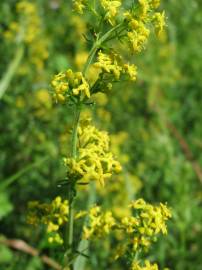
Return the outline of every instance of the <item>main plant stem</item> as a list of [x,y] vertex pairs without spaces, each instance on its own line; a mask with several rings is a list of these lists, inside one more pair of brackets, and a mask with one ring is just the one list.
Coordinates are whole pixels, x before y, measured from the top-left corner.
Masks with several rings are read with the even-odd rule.
[[[70,254],[70,258],[72,256],[73,252],[73,244],[74,224],[74,202],[75,196],[74,192],[75,188],[75,184],[73,183],[70,184],[68,192],[69,210],[68,219],[66,239],[67,249],[67,254]],[[77,155],[77,134],[80,116],[80,113],[81,109],[79,105],[75,105],[75,111],[72,136],[72,142],[71,157],[74,159],[76,159]],[[69,268],[70,266],[70,270],[73,270],[73,263],[70,263]]]
[[[68,218],[66,243],[67,247],[67,254],[70,254],[71,261],[68,264],[68,260],[67,263],[69,266],[70,270],[73,270],[74,268],[72,257],[73,253],[73,246],[74,224],[74,211],[75,187],[75,183],[73,183],[69,188],[68,196],[69,206],[69,211]],[[120,24],[110,30],[106,33],[99,39],[95,42],[89,54],[89,56],[84,67],[83,71],[83,75],[86,76],[88,70],[97,52],[100,48],[103,43],[108,39],[110,35],[119,29],[122,25],[123,24]],[[78,158],[77,157],[77,142],[78,136],[77,134],[80,116],[81,110],[81,104],[76,104],[75,107],[75,113],[73,127],[72,138],[72,142],[71,157],[74,159]]]

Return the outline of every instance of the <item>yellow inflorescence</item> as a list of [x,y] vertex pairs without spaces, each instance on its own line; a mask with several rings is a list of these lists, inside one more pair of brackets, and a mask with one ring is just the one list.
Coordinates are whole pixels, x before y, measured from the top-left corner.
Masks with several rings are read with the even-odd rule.
[[160,5],[160,0],[151,0],[150,4],[152,8],[156,8],[155,9],[159,7]]
[[[161,34],[165,26],[165,13],[156,12],[160,4],[160,0],[139,0],[135,2],[134,8],[127,8],[127,9],[123,6],[121,1],[117,0],[99,0],[100,5],[101,5],[105,12],[104,19],[109,22],[113,26],[117,25],[122,21],[126,26],[125,31],[121,30],[123,40],[127,41],[126,43],[130,48],[132,52],[140,52],[144,49],[148,39],[150,32],[151,25],[153,25],[158,36]],[[84,7],[90,6],[90,1],[85,0],[75,0],[74,5],[79,13],[83,13]],[[119,12],[120,14],[120,20],[117,19]],[[117,69],[117,75],[119,72],[118,67]]]
[[50,204],[46,203],[40,203],[37,201],[30,202],[28,206],[29,210],[29,213],[27,218],[27,222],[33,225],[37,225],[42,224],[46,226],[46,231],[48,235],[48,241],[51,243],[55,243],[62,244],[63,240],[58,232],[61,227],[62,226],[67,222],[68,208],[68,201],[66,200],[63,201],[61,197],[57,196]]
[[118,55],[114,53],[110,55],[108,55],[99,51],[97,59],[97,61],[94,65],[94,66],[99,68],[103,71],[102,72],[111,73],[116,77],[114,78],[119,79],[121,74],[122,68],[119,64],[120,60],[119,56]]
[[76,96],[74,97],[81,95],[81,96],[90,98],[90,87],[88,83],[81,72],[75,72],[75,73],[70,69],[69,69],[65,72],[60,72],[59,74],[55,75],[52,81],[52,85],[54,90],[54,97],[57,102],[63,102],[67,101],[72,98],[70,97]]
[[144,266],[140,266],[140,263],[137,261],[135,261],[132,263],[131,270],[157,270],[159,269],[157,264],[156,263],[152,264],[147,260],[144,262]]
[[140,19],[145,20],[146,20],[148,16],[148,12],[150,11],[150,5],[148,0],[138,0],[139,4],[139,15]]
[[138,21],[134,19],[132,19],[129,23],[129,24],[131,31],[128,32],[127,35],[130,47],[133,52],[141,52],[145,45],[148,39],[150,32],[151,31],[147,28],[146,28],[145,24],[140,21]]
[[116,24],[115,23],[115,19],[118,13],[118,10],[121,5],[121,1],[107,0],[100,0],[100,2],[102,6],[106,13],[105,16],[105,20],[106,20],[112,25]]
[[83,14],[83,12],[86,7],[86,0],[73,0],[73,4],[74,10],[80,14]]
[[114,52],[113,52],[110,54],[109,55],[104,53],[101,51],[98,52],[97,62],[93,65],[96,67],[101,69],[102,71],[102,73],[108,73],[113,74],[116,80],[120,79],[120,76],[124,74],[128,75],[129,79],[133,81],[136,80],[137,70],[136,66],[135,65],[125,64],[122,61],[122,60],[121,56]]
[[129,77],[131,81],[135,81],[136,80],[137,72],[137,67],[133,64],[124,64],[123,69],[123,73],[127,74]]
[[83,236],[86,240],[87,239],[94,236],[99,237],[105,236],[105,235],[109,234],[112,228],[115,224],[115,220],[112,215],[112,212],[108,211],[107,211],[104,213],[101,212],[101,208],[98,206],[93,206],[89,211],[89,218],[90,226],[84,226],[83,231]]
[[124,227],[133,238],[132,242],[134,251],[135,250],[137,250],[140,246],[147,249],[150,245],[152,240],[154,240],[156,235],[160,233],[165,234],[167,234],[167,230],[166,221],[171,217],[171,213],[167,206],[161,203],[160,204],[159,206],[154,206],[145,202],[142,198],[131,203],[130,206],[138,215],[137,219],[132,221],[128,220],[124,225],[123,219],[122,221],[122,225],[123,223]]
[[103,186],[106,179],[110,177],[112,173],[116,173],[121,171],[121,166],[119,162],[114,159],[113,154],[109,150],[109,137],[107,133],[108,132],[100,131],[94,127],[95,126],[90,125],[88,121],[84,121],[81,125],[78,130],[79,143],[78,154],[76,159],[70,158],[65,158],[65,164],[67,165],[69,174],[77,177],[78,181],[88,182],[92,180],[98,180]]
[[165,25],[165,15],[163,11],[163,13],[155,12],[155,11],[159,6],[161,1],[157,0],[139,0],[138,3],[138,8],[136,12],[131,11],[127,11],[123,14],[128,24],[127,37],[128,42],[132,52],[141,52],[144,48],[147,41],[150,33],[149,26],[150,23],[153,23],[157,34],[160,34],[162,32]]
[[145,202],[142,198],[131,203],[130,206],[134,210],[139,212],[140,217],[139,221],[142,226],[139,230],[142,234],[148,234],[148,236],[154,235],[159,233],[160,232],[164,233],[162,234],[167,234],[167,230],[165,222],[167,220],[171,217],[171,213],[167,206],[161,203],[160,204],[159,206],[154,206]]
[[[118,16],[119,9],[121,5],[121,1],[119,0],[99,0],[98,2],[103,9],[105,13],[104,18],[107,21],[112,25],[113,25],[117,22],[115,21],[117,14]],[[92,2],[88,0],[73,0],[73,4],[74,10],[80,14],[83,14],[85,9],[88,7],[91,7],[92,9]]]
[[162,33],[164,29],[166,24],[165,21],[165,12],[159,13],[161,12],[156,12],[153,18],[154,20],[155,32],[156,30],[157,35],[161,35],[161,33]]
[[[129,206],[133,210],[133,214],[125,216],[120,219],[112,215],[112,212],[101,212],[100,207],[96,206],[91,209],[89,213],[90,222],[88,226],[84,230],[84,238],[101,237],[110,233],[117,230],[124,233],[125,237],[125,241],[124,246],[120,249],[125,250],[131,249],[131,252],[135,252],[148,249],[159,233],[167,234],[167,228],[166,221],[171,217],[171,213],[165,204],[160,203],[160,205],[156,206],[146,203],[142,198],[132,202]],[[115,257],[118,258],[119,254]]]

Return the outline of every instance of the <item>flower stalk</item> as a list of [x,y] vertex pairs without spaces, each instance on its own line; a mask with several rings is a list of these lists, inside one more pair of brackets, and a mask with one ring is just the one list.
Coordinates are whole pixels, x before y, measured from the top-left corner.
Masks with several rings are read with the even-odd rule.
[[[74,220],[74,207],[75,191],[74,193],[75,188],[75,184],[74,182],[69,185],[68,197],[69,205],[68,221],[67,228],[66,244],[67,252],[69,254],[73,254],[73,250]],[[95,56],[100,47],[122,24],[120,24],[114,27],[106,33],[99,39],[95,42],[89,54],[89,56],[84,67],[83,72],[84,76],[86,75],[89,68],[94,59]],[[75,113],[73,126],[72,139],[72,146],[71,155],[73,159],[76,159],[77,155],[77,140],[78,138],[77,133],[79,122],[81,111],[81,104],[76,104],[75,107]],[[71,270],[73,269],[73,264],[72,262],[69,266]]]
[[[73,181],[69,186],[68,194],[69,208],[68,218],[67,229],[67,250],[71,255],[73,252],[73,243],[74,225],[74,205],[73,207],[75,196],[75,191],[74,193],[75,188],[75,184]],[[77,132],[79,123],[80,113],[80,106],[77,105],[75,108],[75,114],[73,127],[72,140],[72,149],[71,154],[72,158],[76,159],[77,153]],[[70,264],[70,269],[74,269],[72,267]]]

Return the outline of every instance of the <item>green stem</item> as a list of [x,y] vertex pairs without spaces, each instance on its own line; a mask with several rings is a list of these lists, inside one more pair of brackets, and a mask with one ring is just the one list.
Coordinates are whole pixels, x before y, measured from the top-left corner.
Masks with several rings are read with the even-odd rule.
[[[74,192],[75,186],[73,183],[69,188],[68,196],[69,206],[68,222],[66,231],[67,233],[66,237],[67,253],[73,254],[73,247],[74,221],[74,196],[75,198]],[[77,132],[79,123],[80,113],[81,108],[77,105],[75,108],[75,112],[73,128],[72,137],[72,144],[71,155],[73,159],[76,159],[77,153]],[[69,266],[71,270],[73,269],[73,264],[69,265]]]
[[[66,238],[66,242],[67,254],[70,254],[71,258],[73,254],[74,224],[74,200],[75,196],[74,192],[75,188],[75,184],[71,185],[73,186],[69,186],[68,201],[69,199],[69,208],[68,221],[66,233],[67,233]],[[89,54],[89,56],[84,66],[83,73],[85,77],[91,64],[97,52],[101,46],[110,36],[113,33],[123,25],[121,23],[110,30],[101,37],[101,38],[96,41],[91,50]],[[72,140],[72,148],[71,155],[73,159],[76,159],[77,155],[77,142],[78,138],[77,133],[79,123],[81,108],[81,104],[77,104],[75,108],[75,115],[73,127]],[[73,261],[69,264],[70,270],[74,270],[74,266]],[[68,260],[67,263],[68,265]]]
[[121,23],[111,29],[107,32],[99,39],[96,41],[91,50],[89,54],[89,56],[87,60],[83,70],[83,74],[84,76],[86,75],[90,65],[92,62],[97,52],[105,41],[107,41],[107,40],[111,35],[112,34],[117,31],[117,30],[123,26],[123,23]]
[[0,83],[0,99],[2,98],[8,87],[19,65],[22,59],[24,52],[24,48],[23,46],[19,46],[16,51],[14,58],[9,65],[7,70],[5,74],[1,80]]
[[84,66],[83,71],[83,75],[86,76],[88,70],[90,65],[92,62],[96,53],[99,48],[97,42],[95,42],[95,43],[91,50],[89,54],[89,56]]
[[99,40],[99,44],[102,45],[106,40],[107,42],[107,40],[110,36],[112,34],[117,31],[117,30],[123,26],[123,23],[121,23],[117,25],[104,34]]
[[74,125],[73,129],[72,138],[72,158],[75,159],[76,159],[77,153],[77,133],[79,122],[81,109],[80,106],[76,106],[75,111]]

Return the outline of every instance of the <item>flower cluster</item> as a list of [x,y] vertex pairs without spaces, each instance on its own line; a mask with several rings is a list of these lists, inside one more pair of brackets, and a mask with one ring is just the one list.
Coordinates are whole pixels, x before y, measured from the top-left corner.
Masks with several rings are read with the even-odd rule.
[[27,218],[27,222],[32,225],[37,225],[41,224],[45,225],[47,234],[48,234],[48,241],[51,243],[56,242],[54,243],[62,244],[63,240],[60,235],[59,230],[67,221],[68,209],[68,201],[66,200],[62,200],[61,196],[57,196],[50,204],[48,203],[40,203],[36,201],[29,202],[28,209],[29,207],[29,212]]
[[73,97],[77,97],[81,95],[83,97],[90,97],[90,87],[88,83],[81,72],[75,72],[75,73],[70,69],[69,69],[65,72],[60,72],[59,74],[55,75],[52,81],[52,86],[54,90],[54,97],[57,102],[59,102],[63,103],[63,102],[71,100]]
[[160,6],[160,0],[151,0],[150,3],[151,7],[156,9],[157,8]]
[[88,239],[94,236],[97,237],[101,237],[106,235],[109,234],[112,228],[115,224],[115,220],[112,215],[112,213],[111,211],[107,211],[104,213],[101,212],[101,208],[99,206],[95,206],[90,209],[88,214],[89,218],[90,226],[84,226],[83,231],[83,237],[86,239]]
[[131,268],[131,270],[157,270],[159,269],[157,264],[156,263],[152,264],[151,265],[150,261],[146,260],[144,263],[144,266],[140,266],[140,263],[137,261],[133,261]]
[[[135,20],[136,19],[132,19],[130,20],[129,20],[128,24],[130,31],[128,31],[127,35],[127,39],[132,52],[141,52],[145,45],[148,39],[150,32],[150,31],[145,25],[143,22]],[[128,14],[127,15],[128,17]]]
[[166,25],[165,20],[165,12],[159,13],[161,12],[156,12],[153,17],[153,20],[155,24],[154,23],[156,33],[158,34],[156,35],[160,35],[162,33],[165,26]]
[[[160,0],[139,0],[134,4],[130,7],[127,6],[127,8],[122,4],[120,0],[99,0],[98,2],[100,6],[104,9],[103,19],[113,26],[120,24],[120,28],[121,38],[126,41],[130,48],[132,52],[141,52],[144,48],[149,36],[150,32],[151,25],[153,25],[158,36],[161,34],[165,26],[165,13],[163,12],[161,13],[157,11],[160,5]],[[84,8],[91,5],[87,0],[73,0],[75,8],[79,13],[83,13]],[[117,37],[120,38],[119,33],[117,29]],[[121,15],[119,20],[117,18],[119,13]],[[89,9],[91,11],[93,10],[90,7]],[[97,14],[95,11],[93,14]]]
[[[97,4],[103,9],[104,13],[104,19],[112,25],[116,24],[115,23],[115,19],[118,14],[119,9],[121,5],[121,1],[119,0],[99,0]],[[88,7],[89,9],[95,11],[93,7],[92,9],[92,2],[88,0],[73,0],[73,4],[74,10],[80,14],[83,14],[85,9]]]
[[[97,49],[100,49],[97,54],[97,61],[91,66],[99,69],[100,71],[97,79],[91,89],[91,93],[103,92],[111,89],[113,82],[120,80],[123,75],[126,80],[136,81],[137,68],[134,64],[124,63],[121,55],[113,50],[110,53],[106,52],[99,42],[101,39],[104,44],[111,40],[116,39],[121,40],[130,48],[132,52],[140,52],[144,49],[150,33],[150,26],[153,25],[158,35],[162,32],[165,25],[165,14],[156,11],[160,4],[160,1],[154,0],[139,0],[134,5],[128,6],[122,5],[122,2],[118,0],[102,0],[91,2],[87,0],[74,0],[73,3],[74,7],[79,13],[83,13],[84,9],[86,8],[96,16],[98,16],[98,21],[101,19],[100,23],[104,20],[108,21],[111,26],[111,30],[106,33],[98,42],[99,45]],[[82,91],[86,97],[90,97],[89,85],[81,73],[74,73],[79,75],[81,79],[79,81],[76,85],[72,85],[72,91],[69,91],[69,82],[67,81],[65,72],[56,75],[52,83],[55,89],[55,97],[57,101],[65,102],[66,97],[73,95],[77,95]],[[98,15],[100,10],[98,7],[102,7],[105,13],[101,15],[102,20]],[[119,12],[123,12],[118,23],[117,19]]]
[[115,19],[118,13],[118,10],[121,5],[121,1],[119,0],[100,0],[101,4],[101,5],[103,8],[105,12],[105,18],[104,16],[105,20],[106,20],[112,25],[116,24],[115,23]]
[[143,48],[144,48],[147,41],[150,33],[149,26],[150,23],[153,23],[155,28],[158,35],[162,32],[165,25],[165,16],[164,12],[162,13],[154,11],[159,7],[160,1],[143,0],[139,0],[136,9],[131,9],[130,11],[126,11],[124,14],[128,26],[127,33],[127,39],[129,43],[132,52],[141,52]]
[[[151,204],[147,203],[142,199],[135,200],[128,206],[133,209],[133,213],[120,219],[121,218],[116,217],[109,211],[102,213],[100,207],[97,206],[92,208],[89,213],[89,217],[90,221],[88,226],[84,228],[84,238],[101,237],[110,233],[110,232],[116,231],[123,232],[125,241],[124,246],[122,249],[123,251],[131,253],[140,252],[148,249],[152,241],[154,241],[159,233],[166,234],[167,230],[166,221],[171,217],[171,213],[165,204],[160,203],[159,207]],[[117,258],[121,255],[119,254],[115,257]]]
[[123,62],[121,56],[114,52],[114,51],[109,54],[109,55],[104,53],[101,51],[98,52],[97,62],[93,65],[96,67],[101,69],[102,73],[102,75],[106,73],[111,74],[113,74],[116,80],[119,80],[121,75],[123,74],[128,75],[129,79],[133,81],[136,80],[137,70],[136,66],[135,65],[125,64]]
[[[158,36],[162,32],[165,25],[165,16],[164,12],[160,13],[155,10],[160,6],[160,1],[154,0],[139,0],[132,5],[127,7],[118,0],[103,0],[95,1],[95,5],[90,4],[90,1],[75,0],[74,5],[81,14],[87,6],[88,10],[100,19],[99,15],[99,5],[104,9],[104,15],[101,15],[102,18],[100,23],[104,20],[109,22],[111,26],[111,30],[107,33],[101,39],[104,44],[111,40],[116,39],[123,41],[122,43],[126,45],[131,51],[133,53],[141,52],[145,48],[150,32],[151,25],[153,25]],[[137,68],[134,64],[124,63],[122,57],[118,52],[112,50],[109,52],[104,50],[105,47],[99,46],[103,48],[99,50],[97,54],[97,60],[92,66],[97,68],[100,70],[99,75],[97,80],[92,88],[92,93],[103,92],[112,89],[112,83],[121,79],[124,75],[124,79],[128,80],[135,81],[137,74]],[[120,18],[117,17],[121,14]]]
[[160,233],[167,234],[167,230],[166,221],[171,217],[171,213],[167,206],[161,203],[159,206],[154,206],[151,204],[147,203],[142,199],[134,201],[129,205],[134,210],[135,217],[123,218],[121,222],[124,230],[126,231],[128,235],[134,251],[141,248],[147,249],[151,244],[151,242],[155,240],[155,236]]
[[82,181],[87,183],[92,180],[98,180],[103,186],[106,179],[110,177],[113,172],[117,173],[121,171],[121,166],[119,162],[114,159],[113,154],[109,150],[109,137],[107,133],[108,132],[100,131],[90,124],[88,120],[86,121],[82,121],[80,126],[78,130],[78,137],[79,141],[78,150],[78,154],[76,159],[72,158],[65,158],[65,163],[68,168],[68,174],[72,177],[76,177],[77,181]]
[[86,0],[73,0],[73,4],[74,10],[78,12],[79,14],[83,14],[83,12],[86,7]]

